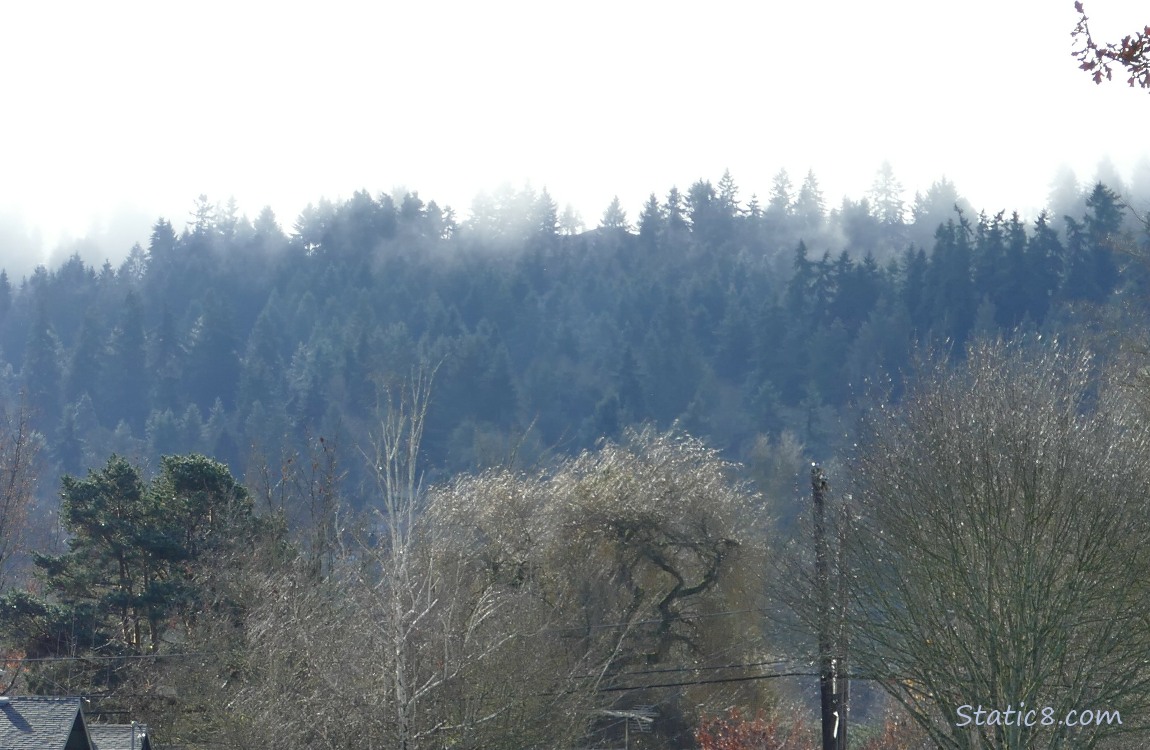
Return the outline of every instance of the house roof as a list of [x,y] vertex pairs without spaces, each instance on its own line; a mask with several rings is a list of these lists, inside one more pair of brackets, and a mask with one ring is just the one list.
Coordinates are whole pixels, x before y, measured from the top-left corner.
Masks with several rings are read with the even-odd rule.
[[77,697],[5,696],[0,698],[0,748],[7,750],[89,750],[90,746],[81,709],[81,699]]
[[[88,724],[87,728],[91,741],[93,750],[151,750],[151,744],[147,734],[146,725],[140,724],[135,725],[125,724]],[[135,743],[133,744],[133,731],[135,729]]]

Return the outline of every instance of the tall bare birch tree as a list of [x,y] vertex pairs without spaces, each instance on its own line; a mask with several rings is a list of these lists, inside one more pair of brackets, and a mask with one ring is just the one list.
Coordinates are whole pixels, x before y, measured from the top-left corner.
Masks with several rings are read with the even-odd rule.
[[28,518],[28,512],[34,501],[36,476],[35,469],[39,443],[30,423],[29,414],[22,402],[12,414],[6,410],[0,411],[0,592],[6,587],[12,559],[20,552]]

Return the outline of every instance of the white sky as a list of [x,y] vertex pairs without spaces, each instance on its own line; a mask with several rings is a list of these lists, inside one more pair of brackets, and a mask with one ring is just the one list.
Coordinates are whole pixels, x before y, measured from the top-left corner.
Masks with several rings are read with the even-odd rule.
[[[261,1],[5,2],[0,8],[0,229],[0,261],[51,251],[61,236],[102,235],[109,254],[120,255],[162,214],[182,228],[197,194],[221,201],[232,195],[250,217],[269,203],[287,230],[307,202],[406,187],[466,214],[475,194],[506,182],[546,187],[561,205],[570,201],[592,226],[615,193],[633,219],[646,196],[731,171],[744,197],[768,194],[773,174],[785,167],[796,186],[812,167],[833,207],[844,194],[862,198],[885,159],[911,195],[945,174],[977,208],[1035,213],[1044,205],[1052,178],[1062,163],[1087,180],[1107,157],[1125,179],[1150,171],[1150,94],[1116,82],[1097,87],[1070,57],[1074,0],[836,0],[668,2],[503,0],[266,2]],[[1096,37],[1110,41],[1150,23],[1146,0],[1086,0]]]

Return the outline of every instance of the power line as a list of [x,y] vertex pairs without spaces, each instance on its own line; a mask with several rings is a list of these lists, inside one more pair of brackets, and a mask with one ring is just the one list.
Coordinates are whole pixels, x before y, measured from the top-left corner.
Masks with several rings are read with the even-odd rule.
[[8,658],[0,657],[0,664],[52,662],[59,661],[99,661],[104,660],[113,661],[137,659],[179,658],[183,657],[204,656],[210,655],[210,652],[178,652],[174,653],[132,654],[115,656],[111,655],[92,655],[84,656],[80,655],[66,656],[32,657]]
[[[789,660],[771,660],[764,661],[700,667],[679,667],[629,671],[612,674],[611,677],[621,677],[638,675],[676,673],[710,671],[730,669],[742,669],[761,666],[775,666],[787,664]],[[573,679],[595,679],[601,676],[597,674],[590,674],[577,676]]]
[[610,686],[597,688],[599,692],[614,692],[672,687],[677,687],[724,683],[741,682],[790,677],[818,677],[818,673],[802,672],[785,672],[761,675],[753,675],[736,677],[651,684],[647,685],[623,686]]
[[788,663],[787,660],[772,660],[747,663],[738,663],[718,666],[696,667],[667,668],[646,670],[632,671],[621,673],[615,676],[688,672],[701,671],[713,671],[726,669],[747,668],[759,666],[775,666]]

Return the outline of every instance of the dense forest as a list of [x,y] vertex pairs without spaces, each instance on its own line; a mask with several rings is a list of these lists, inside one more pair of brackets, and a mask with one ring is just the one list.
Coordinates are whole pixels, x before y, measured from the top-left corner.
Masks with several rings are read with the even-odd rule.
[[157,466],[161,455],[201,451],[245,474],[255,449],[268,456],[318,436],[352,445],[365,437],[385,373],[406,373],[419,361],[439,364],[424,449],[437,477],[500,462],[517,446],[520,460],[581,449],[634,423],[678,424],[738,459],[746,460],[757,436],[790,432],[816,456],[829,457],[850,433],[852,416],[866,399],[867,385],[897,378],[917,344],[942,342],[959,353],[972,333],[1060,330],[1082,323],[1081,310],[1136,298],[1146,280],[1144,269],[1116,238],[1145,242],[1116,194],[1103,185],[1059,197],[1062,215],[974,214],[949,182],[939,181],[906,210],[898,183],[887,167],[869,196],[828,211],[813,173],[796,190],[781,172],[767,201],[741,200],[731,175],[651,198],[633,223],[614,201],[596,228],[586,232],[543,191],[505,189],[477,200],[468,221],[420,197],[358,194],[345,202],[308,207],[286,235],[268,209],[252,222],[201,197],[186,228],[157,220],[146,248],[135,246],[118,267],[90,265],[77,256],[16,283],[0,275],[0,343],[4,396],[14,404],[24,392],[56,475],[82,472],[114,452]]
[[[677,747],[707,746],[709,733],[797,731],[801,718],[719,715],[727,705],[779,707],[803,691],[700,678],[717,665],[767,663],[803,639],[763,630],[762,581],[739,569],[767,570],[805,516],[803,467],[847,459],[869,414],[904,398],[907,375],[924,358],[965,367],[977,342],[999,338],[1074,341],[1105,358],[1125,351],[1150,302],[1150,233],[1108,185],[1066,186],[1039,217],[975,211],[945,179],[906,205],[890,167],[881,169],[868,196],[828,209],[814,173],[795,186],[782,171],[767,198],[743,197],[730,174],[650,197],[634,220],[613,200],[592,230],[543,190],[505,188],[477,199],[467,220],[419,195],[360,194],[307,207],[287,232],[268,208],[253,221],[202,196],[185,227],[161,218],[119,266],[91,264],[77,255],[16,282],[0,273],[0,388],[11,433],[0,447],[5,462],[24,443],[37,447],[26,554],[0,547],[0,563],[11,562],[0,632],[23,690],[103,696],[110,707],[131,706],[185,747],[228,747],[275,738],[277,747],[353,747],[364,736],[409,747],[539,747],[619,737],[619,699],[636,695],[661,708],[655,735]],[[330,711],[359,704],[366,720],[299,722],[271,693]],[[897,732],[860,688],[859,711],[875,749]],[[367,663],[376,652],[397,677],[383,705],[369,698],[381,677]],[[382,622],[378,640],[357,640],[365,622]],[[210,708],[217,696],[236,709],[230,719]],[[188,654],[204,654],[195,670],[179,666]],[[398,642],[427,646],[401,656]]]

